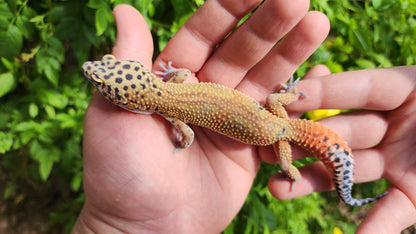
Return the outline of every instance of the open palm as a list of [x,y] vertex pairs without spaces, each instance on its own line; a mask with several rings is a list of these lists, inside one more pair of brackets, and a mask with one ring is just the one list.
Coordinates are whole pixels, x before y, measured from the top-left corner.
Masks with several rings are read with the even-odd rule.
[[[193,127],[196,136],[193,144],[187,149],[174,153],[172,126],[160,116],[131,113],[113,105],[96,93],[90,103],[85,118],[84,149],[84,182],[86,201],[79,221],[95,231],[106,230],[98,227],[130,232],[142,230],[188,232],[193,231],[220,232],[228,225],[243,204],[258,169],[260,160],[257,147],[244,144],[205,129]],[[309,1],[266,1],[246,22],[223,41],[224,37],[231,31],[242,17],[256,7],[259,1],[234,1],[208,1],[195,13],[168,44],[153,66],[153,70],[158,70],[158,64],[172,61],[174,67],[185,67],[197,74],[199,81],[210,81],[238,89],[261,102],[293,73],[296,69],[319,45],[327,35],[329,27],[326,17],[319,12],[307,12]],[[145,22],[139,13],[127,5],[118,5],[114,11],[118,32],[113,54],[119,59],[131,59],[140,61],[150,69],[153,45],[150,33]],[[197,82],[195,75],[189,81]],[[284,36],[278,45],[273,45]]]

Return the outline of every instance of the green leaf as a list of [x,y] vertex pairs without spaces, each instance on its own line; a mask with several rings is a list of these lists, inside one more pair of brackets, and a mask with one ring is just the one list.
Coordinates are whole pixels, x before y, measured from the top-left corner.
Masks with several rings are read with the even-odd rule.
[[14,89],[16,85],[16,81],[12,73],[9,72],[7,73],[0,74],[0,98],[2,97]]
[[40,100],[44,103],[46,103],[56,108],[61,109],[65,108],[67,106],[68,102],[68,97],[65,96],[58,92],[54,90],[44,90],[40,91]]
[[44,73],[46,77],[54,86],[58,86],[58,71],[60,67],[59,61],[54,57],[52,57],[48,48],[41,48],[36,55],[36,63],[38,70],[40,73]]
[[38,114],[39,113],[39,109],[37,105],[34,103],[30,103],[28,110],[29,114],[29,115],[31,118],[35,118]]
[[356,29],[351,29],[349,32],[349,37],[351,41],[355,46],[361,53],[365,53],[370,52],[370,42],[369,35],[366,30],[358,28],[354,28]]
[[14,125],[14,130],[19,132],[30,131],[34,131],[36,132],[38,128],[39,130],[40,125],[37,123],[31,120],[30,121],[26,121],[18,123],[15,127]]
[[82,184],[82,173],[78,173],[80,174],[76,174],[72,179],[71,184],[71,189],[74,191],[78,191],[80,188]]
[[44,108],[45,111],[48,117],[49,118],[51,119],[55,117],[56,115],[55,109],[51,106],[50,105],[46,105]]
[[108,26],[107,13],[107,9],[105,8],[100,8],[96,11],[95,18],[95,23],[97,32],[97,36],[99,36],[103,34],[106,30]]
[[35,29],[34,25],[30,22],[29,21],[27,17],[23,16],[19,16],[16,21],[16,25],[21,31],[23,36],[28,39],[32,39],[35,31]]
[[13,25],[6,31],[0,31],[0,57],[4,57],[11,60],[19,54],[22,48],[23,44],[23,37],[21,32],[20,29]]
[[3,198],[7,199],[8,198],[13,194],[15,193],[17,186],[17,184],[11,181],[7,181],[6,188],[4,189]]
[[358,59],[355,61],[358,66],[363,69],[371,69],[376,68],[376,65],[372,61],[364,59]]
[[0,132],[0,154],[3,154],[10,150],[13,144],[13,135],[10,133]]
[[29,147],[29,151],[32,158],[39,163],[39,173],[43,181],[46,181],[50,174],[53,166],[53,163],[58,161],[59,159],[59,152],[58,148],[47,145],[41,144],[37,141],[33,141],[30,145]]
[[42,180],[45,181],[46,181],[50,174],[53,166],[54,161],[50,159],[44,155],[45,156],[41,157],[42,160],[40,161],[39,168],[40,175]]
[[8,70],[12,71],[14,68],[14,64],[5,58],[3,57],[0,58],[3,64]]

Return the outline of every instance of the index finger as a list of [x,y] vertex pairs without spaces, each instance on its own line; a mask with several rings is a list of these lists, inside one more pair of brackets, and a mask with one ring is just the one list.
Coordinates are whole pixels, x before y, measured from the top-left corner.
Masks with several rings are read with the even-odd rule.
[[290,104],[287,108],[288,111],[293,111],[302,112],[317,109],[346,109],[359,108],[371,110],[381,110],[383,111],[395,109],[402,104],[410,93],[415,89],[416,81],[416,66],[404,66],[400,67],[384,68],[344,72],[321,77],[311,78],[301,81],[298,85],[299,90],[309,97]]

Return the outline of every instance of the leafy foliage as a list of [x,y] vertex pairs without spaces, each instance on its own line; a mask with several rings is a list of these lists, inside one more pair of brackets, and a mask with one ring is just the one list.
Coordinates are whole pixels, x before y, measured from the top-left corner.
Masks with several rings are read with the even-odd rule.
[[[14,200],[15,204],[21,203],[24,191],[20,186],[23,180],[27,186],[39,186],[53,188],[57,181],[62,181],[73,196],[73,200],[62,202],[60,208],[52,211],[50,218],[52,225],[59,225],[68,233],[83,203],[82,184],[82,153],[81,149],[83,117],[91,95],[91,88],[80,72],[80,65],[89,58],[98,58],[111,50],[116,31],[111,11],[118,3],[128,3],[138,8],[147,21],[156,42],[156,51],[162,50],[169,39],[199,6],[203,4],[203,0],[124,0],[55,1],[51,0],[30,1],[26,0],[9,0],[0,2],[0,140],[1,170],[7,172],[7,182],[3,192],[4,199]],[[333,72],[355,69],[415,64],[416,48],[413,41],[416,36],[415,14],[416,6],[412,0],[400,0],[335,1],[321,0],[311,2],[311,8],[325,12],[330,19],[332,26],[331,35],[312,57],[299,68],[298,75],[303,75],[313,64],[325,63]],[[338,198],[333,199],[327,194],[316,194],[288,201],[278,201],[270,196],[266,188],[268,177],[276,171],[275,166],[264,165],[242,210],[225,232],[265,233],[308,232],[334,232],[339,229],[348,232],[355,229],[355,224],[336,209]],[[372,186],[362,186],[357,189],[366,195],[374,195]],[[311,161],[307,159],[298,164]]]

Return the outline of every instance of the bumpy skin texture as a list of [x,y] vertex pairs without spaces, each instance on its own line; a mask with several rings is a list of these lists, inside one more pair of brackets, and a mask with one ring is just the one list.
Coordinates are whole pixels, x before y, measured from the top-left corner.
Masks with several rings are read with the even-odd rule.
[[191,123],[199,126],[206,127],[245,143],[262,146],[267,145],[273,145],[281,166],[289,178],[295,181],[301,178],[298,169],[292,165],[290,142],[296,144],[309,151],[324,163],[330,172],[338,194],[345,203],[355,206],[360,206],[381,198],[385,193],[373,198],[361,199],[352,198],[351,189],[353,185],[354,165],[351,151],[343,140],[331,130],[313,121],[296,119],[289,119],[283,106],[297,100],[301,94],[296,91],[295,83],[289,85],[284,93],[271,94],[267,99],[267,110],[255,100],[236,90],[212,83],[183,83],[191,73],[185,69],[174,69],[170,67],[159,73],[170,79],[166,82],[161,81],[157,76],[150,72],[140,62],[128,60],[117,60],[113,55],[105,55],[101,61],[85,62],[82,69],[85,75],[102,94],[109,101],[129,111],[141,113],[156,113],[161,115],[171,122],[178,131],[178,148],[187,148],[193,142],[194,134],[192,130],[186,123]]

